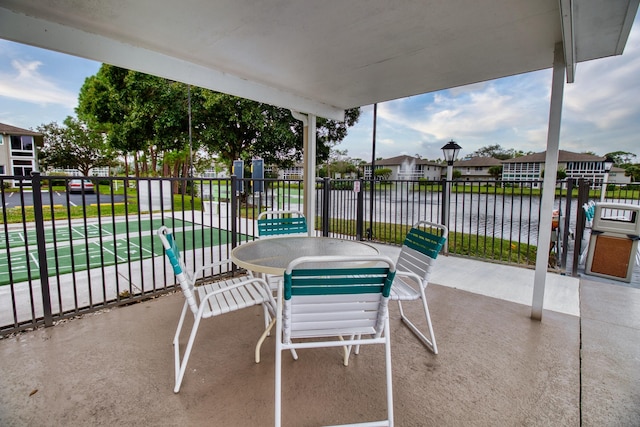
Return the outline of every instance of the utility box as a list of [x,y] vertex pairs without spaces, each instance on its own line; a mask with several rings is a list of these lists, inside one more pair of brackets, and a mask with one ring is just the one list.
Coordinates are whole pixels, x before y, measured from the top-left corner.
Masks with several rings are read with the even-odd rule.
[[595,207],[594,216],[586,263],[586,272],[593,275],[621,280],[630,282],[634,267],[640,238],[640,206],[614,203],[598,203]]

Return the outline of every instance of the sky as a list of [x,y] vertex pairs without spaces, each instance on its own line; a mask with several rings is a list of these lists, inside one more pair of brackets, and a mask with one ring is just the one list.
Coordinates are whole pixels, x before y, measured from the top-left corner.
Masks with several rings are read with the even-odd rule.
[[[479,148],[497,144],[506,149],[540,152],[546,148],[552,69],[534,72],[382,103],[377,105],[376,158],[386,158],[402,155],[418,156],[434,160],[442,158],[441,147],[452,139],[462,147],[460,157],[468,156]],[[575,83],[565,85],[560,142],[560,149],[577,152],[592,152],[600,156],[615,151],[630,152],[639,156],[636,160],[640,163],[640,18],[636,17],[623,55],[577,64]],[[79,91],[86,78],[97,73],[100,63],[7,41],[0,39],[0,122],[27,129],[55,121],[61,123],[69,115],[74,116]],[[364,106],[359,121],[336,148],[347,151],[349,157],[372,161],[373,106]]]

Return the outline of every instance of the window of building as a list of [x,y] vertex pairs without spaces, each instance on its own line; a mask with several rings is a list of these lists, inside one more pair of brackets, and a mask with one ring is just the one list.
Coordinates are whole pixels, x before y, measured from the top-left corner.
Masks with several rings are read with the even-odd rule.
[[13,175],[18,176],[30,176],[33,169],[33,163],[29,160],[13,160]]
[[17,155],[33,155],[34,150],[33,137],[31,136],[19,136],[11,135],[11,146],[12,154]]
[[0,165],[0,175],[5,175],[5,165]]

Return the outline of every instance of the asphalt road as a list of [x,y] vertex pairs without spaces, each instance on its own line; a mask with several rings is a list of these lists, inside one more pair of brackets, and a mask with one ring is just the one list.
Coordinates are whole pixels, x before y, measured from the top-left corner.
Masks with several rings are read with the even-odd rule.
[[[98,203],[98,195],[89,193],[82,194],[80,193],[70,193],[55,191],[53,193],[45,192],[42,193],[42,201],[44,206],[57,205],[67,206],[68,204],[72,206],[80,206],[84,204],[89,205]],[[3,201],[5,209],[20,206],[23,204],[26,206],[33,206],[33,192],[27,192],[19,193],[17,192],[7,192]],[[110,195],[100,195],[100,204],[112,203]],[[125,200],[123,195],[113,195],[113,203],[121,203]]]

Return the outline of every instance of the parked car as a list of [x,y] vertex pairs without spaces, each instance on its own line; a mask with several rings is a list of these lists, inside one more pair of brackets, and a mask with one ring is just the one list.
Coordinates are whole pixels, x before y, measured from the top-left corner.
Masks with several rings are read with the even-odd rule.
[[94,193],[94,184],[88,179],[71,179],[68,184],[68,189],[69,193],[77,192],[81,192],[84,190],[85,193]]

